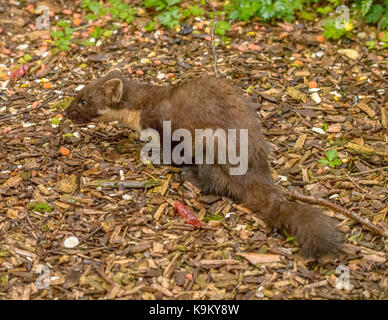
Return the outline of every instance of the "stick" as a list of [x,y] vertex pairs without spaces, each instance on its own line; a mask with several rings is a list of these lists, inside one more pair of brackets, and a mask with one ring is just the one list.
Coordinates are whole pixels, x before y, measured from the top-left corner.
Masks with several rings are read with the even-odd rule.
[[33,108],[23,110],[14,114],[7,115],[1,118],[0,117],[0,122],[1,122],[8,119],[18,115],[26,113],[37,110],[38,109],[42,108],[49,102],[57,98],[56,94],[55,96],[50,97],[45,100],[39,105]]
[[[350,173],[350,176],[357,176],[375,172],[388,169],[388,166],[383,166],[385,167],[381,167],[373,169],[363,171],[354,173]],[[313,179],[319,179],[317,180],[328,179],[333,179],[337,180],[346,179],[347,177],[347,175],[340,175],[336,176],[330,175],[326,175],[322,176],[312,176]]]
[[356,65],[360,62],[362,57],[359,57],[355,62],[351,64],[344,68],[344,69],[341,76],[340,80],[338,84],[338,86],[341,86],[346,72],[353,68]]
[[388,169],[388,166],[384,166],[386,167],[381,167],[373,169],[362,171],[363,172],[352,173],[349,175],[353,176],[364,175],[362,174],[370,173],[382,170],[384,170]]
[[136,181],[114,180],[99,180],[91,181],[86,183],[86,186],[93,187],[99,187],[108,189],[117,188],[121,186],[124,188],[147,188],[157,186],[161,184],[160,180],[154,179],[151,179],[147,180]]
[[361,187],[361,186],[354,181],[349,175],[350,174],[346,174],[346,175],[351,182],[358,188],[362,191],[366,193],[368,193],[368,190],[366,190],[362,188]]
[[217,18],[217,14],[215,9],[211,1],[210,0],[206,0],[206,1],[208,5],[211,9],[213,11],[214,17],[213,25],[211,29],[211,35],[210,33],[211,38],[211,42],[213,57],[213,67],[216,78],[217,77],[219,76],[217,65],[217,61],[218,61],[215,43],[215,37],[214,32],[215,34],[215,28],[218,21]]
[[346,209],[341,207],[338,205],[322,198],[317,198],[310,196],[306,196],[299,193],[293,190],[294,191],[288,191],[288,195],[293,198],[306,202],[322,205],[340,213],[358,222],[366,227],[373,232],[381,236],[388,238],[388,232],[374,225],[369,221],[363,218],[357,214]]

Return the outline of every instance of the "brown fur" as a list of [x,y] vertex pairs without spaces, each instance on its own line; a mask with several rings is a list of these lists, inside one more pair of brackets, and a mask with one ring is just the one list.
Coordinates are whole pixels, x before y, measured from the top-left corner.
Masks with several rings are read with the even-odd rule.
[[[66,111],[68,117],[76,122],[83,123],[93,120],[120,120],[135,129],[144,128],[153,128],[161,133],[163,120],[171,120],[172,130],[183,128],[190,130],[194,137],[194,129],[230,129],[248,129],[248,171],[244,176],[229,175],[229,164],[195,165],[184,173],[205,192],[226,195],[242,203],[272,227],[286,230],[296,237],[304,255],[314,257],[337,252],[342,242],[334,220],[321,213],[319,209],[287,200],[272,180],[267,159],[268,148],[255,114],[242,94],[225,79],[210,77],[188,81],[174,87],[159,87],[128,80],[117,69],[83,89]],[[122,83],[122,93],[118,93],[119,87],[104,89],[104,82],[112,79],[120,79]],[[111,90],[122,97],[118,103],[112,101],[108,95]],[[86,101],[84,105],[80,104],[82,100]]]

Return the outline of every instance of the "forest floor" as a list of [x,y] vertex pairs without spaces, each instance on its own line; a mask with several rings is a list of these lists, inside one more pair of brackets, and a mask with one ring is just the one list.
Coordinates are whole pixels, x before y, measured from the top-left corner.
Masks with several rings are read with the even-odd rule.
[[[144,165],[139,159],[140,143],[138,133],[117,123],[107,123],[78,126],[61,117],[61,111],[83,86],[116,66],[131,78],[163,85],[173,85],[185,79],[213,74],[208,21],[193,21],[193,27],[201,33],[184,35],[174,31],[140,32],[142,26],[123,26],[113,35],[95,46],[74,46],[71,51],[47,56],[49,31],[32,30],[36,16],[22,8],[12,6],[14,17],[1,25],[0,37],[0,299],[388,299],[387,240],[339,213],[325,208],[325,213],[336,218],[346,240],[343,251],[336,257],[316,260],[301,258],[297,242],[271,229],[246,209],[226,198],[202,193],[180,176],[178,167]],[[337,42],[321,39],[322,30],[307,24],[287,24],[236,23],[228,34],[230,45],[217,45],[218,65],[221,76],[228,78],[253,101],[266,138],[273,148],[270,159],[273,177],[283,188],[326,199],[367,218],[382,229],[387,231],[388,163],[387,102],[388,50],[367,50],[361,35]],[[26,52],[35,60],[44,59],[45,68],[31,69],[20,79],[10,80],[7,72]],[[101,179],[127,181],[157,179],[162,185],[148,188],[103,188],[96,186]],[[205,225],[200,230],[186,224],[172,205],[175,200],[185,203]],[[55,15],[70,19],[82,10],[71,5],[65,13],[59,10]],[[349,272],[349,288],[340,288],[341,268]],[[53,96],[53,101],[35,111],[14,114],[32,107]],[[329,155],[334,157],[334,169],[319,162],[329,150]],[[45,278],[49,285],[42,289]]]

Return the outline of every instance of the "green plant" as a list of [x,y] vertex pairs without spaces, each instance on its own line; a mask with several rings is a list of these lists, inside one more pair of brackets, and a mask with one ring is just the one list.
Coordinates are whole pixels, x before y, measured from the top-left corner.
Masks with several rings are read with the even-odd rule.
[[373,40],[369,40],[371,41],[366,41],[366,43],[365,43],[370,50],[375,48],[375,41]]
[[[253,0],[232,0],[226,3],[224,7],[229,19],[236,20],[250,21],[255,18],[260,18],[265,21],[279,19],[289,21],[293,21],[297,12],[300,18],[307,20],[313,20],[315,17],[313,10],[317,13],[326,16],[335,10],[341,4],[346,4],[350,10],[350,18],[358,21],[363,20],[367,23],[372,24],[376,24],[382,29],[388,29],[388,0],[355,0],[351,1],[329,0],[324,1],[314,0],[263,0],[259,1]],[[336,18],[325,19],[324,28],[324,33],[325,37],[333,39],[338,39],[344,36],[350,36],[350,32],[353,28],[351,21],[343,21],[345,28],[337,28],[335,22],[338,17],[335,12]]]
[[190,6],[188,10],[190,14],[187,14],[187,9],[183,11],[185,12],[186,10],[186,14],[184,15],[189,16],[191,13],[191,15],[195,17],[203,15],[204,12],[203,11],[199,6],[195,5],[191,6]]
[[165,9],[169,6],[172,6],[176,4],[180,3],[180,0],[145,0],[144,3],[147,8],[154,7],[157,11],[161,11]]
[[366,22],[371,24],[380,23],[380,27],[383,29],[388,29],[388,0],[379,1],[369,0],[356,0],[356,7],[359,12]]
[[223,216],[219,214],[215,214],[211,216],[207,216],[204,218],[205,222],[214,221],[212,220],[216,221],[219,221],[224,220],[224,216]]
[[[159,12],[156,16],[160,23],[170,28],[174,28],[180,24],[181,20],[185,19],[191,16],[195,17],[200,16],[204,13],[202,9],[197,5],[191,5],[187,8],[184,9],[179,6],[181,2],[180,0],[145,0],[144,4],[146,8],[152,8]],[[149,25],[147,31],[152,30],[153,26]]]
[[48,205],[47,203],[43,203],[35,202],[36,203],[31,203],[28,205],[28,209],[31,210],[36,211],[41,213],[48,212],[52,212],[53,209],[52,206]]
[[230,4],[225,5],[225,9],[229,14],[229,18],[232,20],[241,20],[248,21],[254,17],[258,17],[266,21],[270,20],[274,18],[279,19],[283,19],[287,21],[292,21],[297,10],[303,10],[303,4],[307,0],[264,0],[260,1],[246,0],[232,0]]
[[86,17],[87,20],[96,20],[100,17],[102,17],[110,13],[113,19],[118,21],[130,23],[133,21],[135,14],[135,10],[130,6],[122,0],[112,0],[106,1],[109,3],[109,7],[97,1],[87,0],[82,0],[82,6],[85,10],[90,12]]
[[158,20],[164,25],[168,26],[169,28],[173,28],[179,25],[180,24],[180,20],[182,16],[180,12],[178,7],[174,6],[175,7],[169,7],[157,16]]
[[216,26],[215,29],[215,33],[219,35],[224,36],[226,32],[230,29],[230,24],[227,22],[223,21],[219,21]]
[[324,166],[328,165],[329,167],[333,169],[336,166],[341,164],[341,160],[340,162],[338,151],[335,149],[334,149],[327,151],[325,154],[326,157],[324,158],[319,159],[318,162]]
[[6,275],[7,276],[2,276],[0,279],[0,287],[2,287],[6,285],[8,281],[8,276]]
[[156,24],[154,21],[150,21],[144,28],[145,30],[149,32],[152,31]]
[[324,32],[323,34],[326,38],[331,39],[338,39],[347,34],[349,32],[344,28],[337,28],[335,19],[326,19],[323,28],[324,28]]
[[[378,30],[388,30],[388,0],[350,0],[346,1],[336,0],[226,0],[223,8],[218,7],[217,15],[220,17],[215,30],[216,34],[221,36],[224,43],[229,42],[225,35],[230,28],[230,21],[251,21],[258,18],[264,21],[284,20],[293,21],[297,15],[299,19],[312,21],[318,16],[325,18],[324,25],[324,37],[331,39],[338,39],[345,36],[350,38],[353,27],[352,21],[364,21],[369,24],[374,24],[378,26]],[[66,51],[70,50],[73,42],[88,45],[95,44],[97,39],[111,36],[115,28],[119,28],[121,23],[125,22],[129,24],[136,18],[136,11],[129,5],[127,0],[82,0],[81,4],[86,14],[85,18],[89,21],[99,20],[109,14],[114,22],[101,26],[95,26],[91,31],[90,39],[83,42],[72,38],[72,33],[79,28],[72,29],[70,22],[62,20],[57,23],[56,28],[51,34],[54,40],[54,44],[59,50]],[[205,0],[193,0],[189,1],[173,0],[143,0],[142,4],[143,8],[149,8],[152,16],[151,20],[145,25],[144,29],[149,32],[153,30],[158,22],[169,28],[175,28],[187,19],[204,15],[204,7],[209,18],[213,19],[213,12],[209,9]],[[350,22],[343,20],[344,28],[337,28],[336,23],[339,14],[335,12],[339,4],[346,4],[350,10]],[[379,33],[379,40],[374,43],[370,41],[366,44],[369,49],[376,48],[388,48],[388,40],[386,35]]]
[[54,45],[60,49],[62,51],[69,51],[71,48],[71,38],[73,33],[73,29],[70,27],[70,23],[66,21],[62,20],[60,20],[56,25],[56,26],[58,30],[50,32],[51,37],[54,39]]
[[55,118],[51,118],[50,121],[51,124],[58,125],[60,124],[61,120],[60,118],[54,117]]

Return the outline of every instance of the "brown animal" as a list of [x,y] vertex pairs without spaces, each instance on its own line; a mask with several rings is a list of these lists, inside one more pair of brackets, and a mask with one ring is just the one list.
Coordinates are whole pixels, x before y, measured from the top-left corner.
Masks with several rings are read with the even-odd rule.
[[214,193],[231,197],[233,200],[241,202],[256,214],[270,226],[285,230],[295,236],[301,247],[302,255],[316,257],[337,252],[343,243],[336,225],[336,221],[320,212],[318,208],[287,200],[278,187],[273,183],[267,158],[268,148],[255,114],[245,97],[225,79],[210,77],[187,81],[177,86],[160,87],[136,82],[125,78],[117,68],[102,78],[95,80],[81,91],[66,111],[66,116],[77,123],[86,123],[90,121],[110,121],[117,120],[137,130],[151,128],[162,132],[162,121],[171,120],[172,130],[184,128],[193,133],[195,129],[218,128],[248,129],[248,172],[243,175],[229,175],[230,163],[209,165],[205,164],[192,166],[188,174],[191,180],[206,193]]

